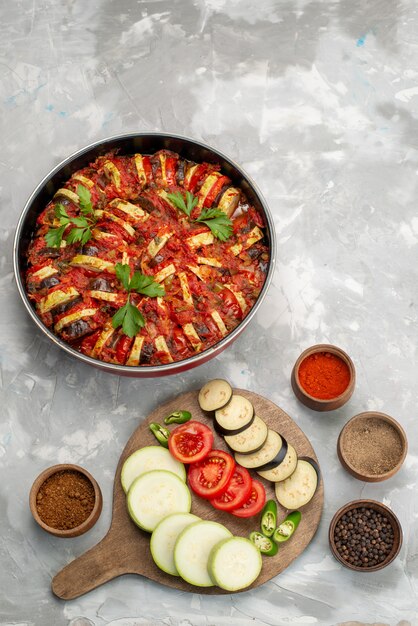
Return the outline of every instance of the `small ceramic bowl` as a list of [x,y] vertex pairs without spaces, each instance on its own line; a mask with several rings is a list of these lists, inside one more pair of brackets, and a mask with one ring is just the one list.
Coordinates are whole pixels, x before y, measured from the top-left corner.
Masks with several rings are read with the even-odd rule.
[[[351,475],[360,480],[368,482],[378,482],[383,481],[393,476],[401,467],[406,457],[408,446],[406,434],[400,424],[393,418],[383,413],[371,411],[361,413],[351,418],[345,425],[340,433],[337,444],[337,450],[338,456],[342,465]],[[398,461],[393,467],[384,473],[376,474],[368,473],[353,464],[347,457],[347,439],[351,430],[363,422],[371,419],[375,419],[389,424],[395,429],[399,436],[401,444],[401,453]]]
[[[90,473],[82,467],[71,464],[60,464],[48,468],[41,473],[35,480],[30,491],[29,502],[31,512],[35,520],[41,528],[53,535],[58,537],[69,538],[75,537],[83,534],[93,527],[101,513],[103,500],[101,491],[99,485]],[[64,530],[57,529],[50,526],[43,522],[38,513],[37,506],[37,498],[39,490],[46,480],[56,473],[69,470],[75,471],[83,475],[92,485],[94,489],[95,500],[93,508],[89,516],[79,525],[73,528]]]
[[[353,363],[349,356],[341,349],[333,345],[325,344],[316,344],[303,352],[297,360],[293,368],[291,376],[291,383],[294,392],[299,401],[309,408],[318,411],[329,411],[337,409],[344,405],[348,401],[352,395],[355,387],[355,368]],[[342,359],[347,365],[350,371],[350,380],[346,389],[339,396],[329,399],[319,399],[308,394],[303,388],[300,383],[299,376],[299,368],[302,362],[310,355],[322,352],[327,352],[335,355]]]
[[[397,557],[402,545],[403,535],[401,526],[399,521],[395,514],[388,507],[381,503],[373,500],[357,500],[348,503],[339,509],[332,518],[329,528],[329,540],[330,548],[335,558],[346,567],[354,571],[365,572],[375,572],[381,570],[391,563]],[[335,529],[337,523],[342,516],[353,509],[362,507],[375,510],[384,515],[390,522],[394,532],[394,542],[391,551],[383,562],[371,567],[361,567],[353,565],[344,560],[337,549],[334,537]]]

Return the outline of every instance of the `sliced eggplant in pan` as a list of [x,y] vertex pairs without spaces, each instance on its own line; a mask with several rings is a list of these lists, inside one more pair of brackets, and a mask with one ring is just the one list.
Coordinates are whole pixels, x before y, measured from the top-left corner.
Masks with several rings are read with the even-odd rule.
[[277,482],[285,480],[295,471],[297,465],[298,459],[297,454],[294,448],[290,443],[287,447],[287,452],[282,462],[278,464],[270,470],[262,470],[257,472],[260,476],[264,478],[273,482]]
[[287,451],[287,443],[285,439],[280,436],[277,432],[269,429],[266,440],[262,448],[255,452],[250,454],[237,453],[234,455],[237,463],[248,469],[270,469],[283,460]]
[[236,435],[249,427],[254,418],[254,408],[251,402],[246,398],[237,394],[233,394],[227,405],[222,408],[215,411],[215,428],[220,434],[227,435]]
[[207,411],[215,411],[224,407],[231,399],[233,391],[231,385],[226,380],[220,379],[214,379],[205,384],[199,392],[198,399],[199,404],[202,410]]
[[268,433],[268,428],[264,421],[256,415],[252,423],[252,424],[243,431],[237,435],[225,436],[225,441],[230,448],[235,452],[243,454],[251,454],[261,449],[266,441]]
[[278,502],[285,508],[291,510],[296,510],[309,503],[312,499],[316,491],[319,481],[319,469],[315,461],[307,458],[299,459],[295,470],[291,476],[285,480],[275,484],[275,491]]

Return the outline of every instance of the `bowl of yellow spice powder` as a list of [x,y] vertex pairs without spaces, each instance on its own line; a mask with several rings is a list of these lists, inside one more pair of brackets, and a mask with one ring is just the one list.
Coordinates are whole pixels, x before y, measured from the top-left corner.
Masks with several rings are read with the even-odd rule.
[[29,498],[30,509],[35,520],[44,530],[58,537],[74,537],[83,534],[95,524],[100,515],[102,508],[102,494],[99,486],[89,472],[79,466],[70,464],[60,464],[46,469],[37,477],[32,486]]

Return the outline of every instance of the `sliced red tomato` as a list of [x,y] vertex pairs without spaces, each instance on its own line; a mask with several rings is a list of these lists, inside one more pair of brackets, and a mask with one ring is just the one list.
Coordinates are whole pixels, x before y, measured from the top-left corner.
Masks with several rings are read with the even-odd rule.
[[220,176],[211,188],[204,201],[203,206],[206,207],[211,207],[218,194],[221,190],[223,186],[231,182],[231,180],[226,176]]
[[175,157],[166,156],[165,168],[166,184],[171,186],[176,185],[176,179],[177,163],[178,159]]
[[265,503],[266,497],[264,486],[263,487],[262,483],[256,480],[252,480],[252,486],[250,495],[246,502],[240,507],[230,512],[234,515],[241,518],[246,518],[251,517],[255,515],[261,511]]
[[251,493],[252,487],[252,480],[248,470],[236,464],[234,472],[226,489],[221,495],[216,498],[210,500],[211,504],[217,509],[227,511],[231,511],[242,506],[248,499]]
[[169,437],[168,444],[170,452],[176,459],[185,464],[195,463],[204,459],[212,449],[213,441],[213,434],[210,428],[200,422],[192,420],[175,428],[171,433]]
[[212,499],[221,495],[228,487],[230,481],[235,469],[235,461],[232,456],[225,452],[220,450],[211,450],[204,460],[198,463],[193,463],[189,468],[188,477],[188,481],[191,488],[196,494],[206,499]]
[[86,354],[89,354],[94,347],[100,335],[101,331],[99,330],[85,337],[84,338],[81,343],[81,351]]
[[234,318],[238,319],[242,319],[242,311],[237,299],[234,293],[228,288],[224,288],[219,294],[224,303],[226,311],[231,314]]
[[173,342],[175,346],[177,354],[182,357],[185,358],[190,354],[190,350],[187,338],[181,330],[176,327],[173,332]]
[[116,347],[116,359],[119,363],[124,364],[133,342],[133,338],[127,337],[129,336],[123,335],[119,340]]

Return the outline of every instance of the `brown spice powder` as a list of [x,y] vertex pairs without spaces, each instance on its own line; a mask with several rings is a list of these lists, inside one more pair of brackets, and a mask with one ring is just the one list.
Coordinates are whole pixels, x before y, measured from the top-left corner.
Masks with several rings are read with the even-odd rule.
[[88,518],[94,506],[95,500],[94,488],[91,482],[78,471],[70,470],[63,470],[51,475],[41,486],[36,497],[36,507],[41,520],[50,527],[60,530],[68,530],[77,527]]
[[346,431],[342,442],[344,455],[349,463],[359,472],[371,475],[380,475],[392,470],[400,460],[403,452],[402,441],[396,429],[389,423],[376,417],[356,420]]

